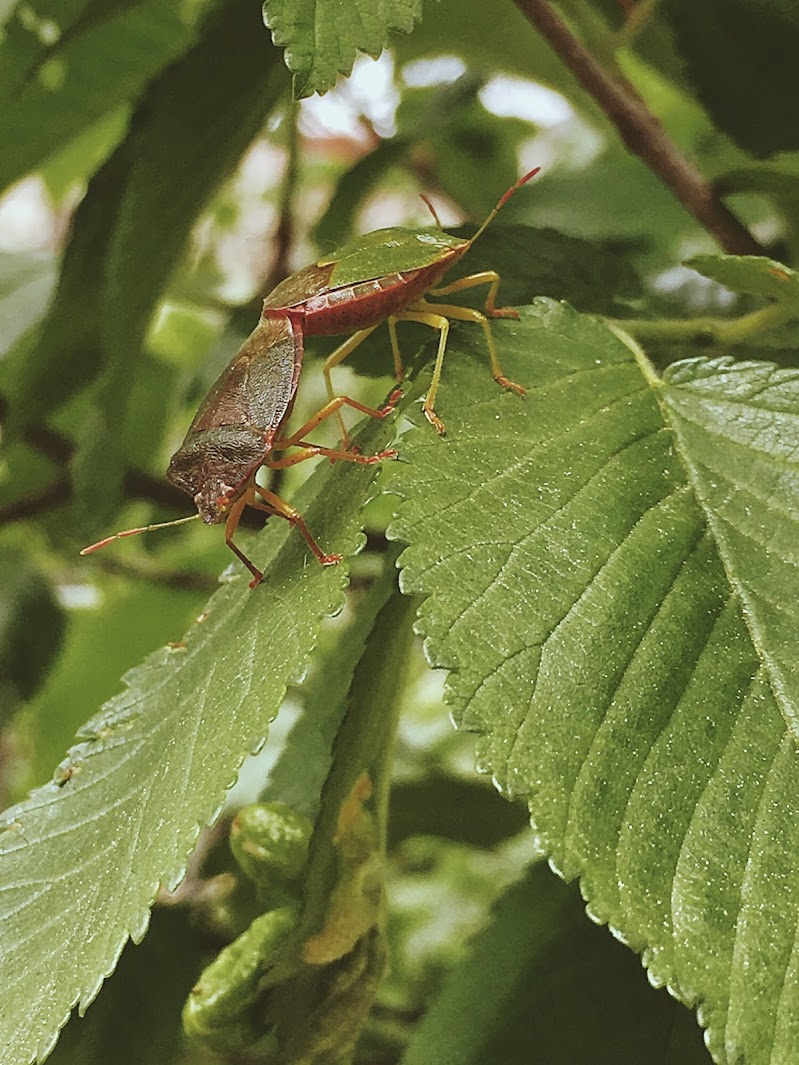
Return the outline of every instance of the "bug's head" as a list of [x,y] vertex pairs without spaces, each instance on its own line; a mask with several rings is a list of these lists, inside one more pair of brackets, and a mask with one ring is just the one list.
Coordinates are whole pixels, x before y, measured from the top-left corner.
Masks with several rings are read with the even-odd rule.
[[223,521],[234,503],[245,490],[255,472],[263,462],[267,452],[263,434],[246,426],[218,428],[191,433],[171,459],[167,474],[167,480],[192,496],[202,520],[207,524],[217,524]]

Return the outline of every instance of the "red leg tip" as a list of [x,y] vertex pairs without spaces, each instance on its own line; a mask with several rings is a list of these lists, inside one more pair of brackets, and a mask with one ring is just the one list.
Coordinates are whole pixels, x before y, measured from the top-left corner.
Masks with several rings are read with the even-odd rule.
[[249,583],[249,588],[253,590],[262,582],[263,578],[263,573],[259,571],[253,576],[253,579]]
[[519,320],[519,313],[516,309],[509,307],[486,309],[490,317],[497,317]]
[[444,423],[436,414],[432,409],[425,408],[423,407],[424,414],[427,419],[440,435],[445,435],[446,431]]
[[514,382],[502,375],[498,375],[495,379],[502,387],[513,392],[522,397],[526,395],[526,388],[518,383]]
[[328,555],[321,555],[319,558],[320,563],[324,566],[336,565],[343,560],[343,556],[339,554],[330,554]]
[[390,394],[387,401],[379,410],[380,417],[385,417],[392,412],[403,393],[401,388],[397,387]]

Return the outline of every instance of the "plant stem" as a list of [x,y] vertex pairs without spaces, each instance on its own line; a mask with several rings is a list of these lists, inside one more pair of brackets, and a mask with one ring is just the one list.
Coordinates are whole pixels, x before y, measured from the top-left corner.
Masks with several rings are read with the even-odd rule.
[[653,16],[659,0],[639,0],[634,4],[628,6],[626,21],[618,36],[620,45],[631,45],[636,37],[646,26]]
[[779,303],[775,303],[737,318],[725,319],[706,316],[685,319],[665,320],[612,319],[613,326],[633,336],[642,343],[688,343],[700,347],[728,346],[740,343],[783,324],[797,316],[795,308]]
[[279,194],[278,221],[274,238],[274,259],[264,288],[266,292],[270,291],[290,273],[290,255],[295,236],[294,205],[299,173],[299,105],[292,100],[288,105],[286,117],[287,131],[287,152],[285,168]]
[[615,127],[626,146],[646,164],[674,193],[686,209],[716,240],[723,249],[732,255],[763,254],[762,247],[723,202],[710,184],[671,140],[659,121],[629,82],[614,79],[580,43],[547,0],[513,0],[524,15],[541,34],[586,90],[595,100]]

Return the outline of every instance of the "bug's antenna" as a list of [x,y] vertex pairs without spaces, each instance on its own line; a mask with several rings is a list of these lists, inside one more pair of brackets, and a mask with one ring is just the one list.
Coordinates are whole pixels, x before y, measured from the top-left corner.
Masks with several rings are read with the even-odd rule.
[[115,540],[168,527],[179,525],[198,519],[201,516],[197,513],[185,517],[166,522],[151,524],[147,526],[129,529],[121,531],[106,537],[97,542],[82,549],[79,553],[83,556],[87,555],[106,546]]
[[426,194],[420,193],[420,197],[423,201],[431,213],[434,219],[436,224],[439,228],[443,228],[440,219],[432,202]]
[[524,175],[506,191],[480,226],[469,242],[469,246],[479,237],[493,220],[501,209],[518,189],[524,185],[540,172],[541,167],[536,167]]

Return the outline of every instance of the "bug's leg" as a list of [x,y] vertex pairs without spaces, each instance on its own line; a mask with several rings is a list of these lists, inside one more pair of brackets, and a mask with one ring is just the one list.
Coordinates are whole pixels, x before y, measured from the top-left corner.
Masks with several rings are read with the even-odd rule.
[[238,525],[242,513],[246,505],[257,505],[254,496],[254,489],[251,487],[234,502],[226,518],[225,531],[225,541],[227,545],[246,567],[254,577],[249,584],[250,589],[256,588],[263,578],[263,574],[236,545],[232,539]]
[[319,547],[298,511],[279,496],[255,484],[255,490],[261,498],[263,503],[253,499],[251,505],[270,514],[274,514],[284,518],[294,527],[296,527],[305,540],[314,555],[322,565],[331,565],[342,561],[342,556],[338,554],[327,554]]
[[404,380],[404,367],[399,346],[396,328],[397,317],[391,316],[387,319],[387,323],[392,350],[395,378],[399,384]]
[[439,331],[439,341],[437,355],[430,387],[422,408],[424,415],[441,435],[445,432],[445,425],[436,414],[434,408],[435,399],[439,385],[441,375],[449,328],[449,322],[442,314],[434,313],[433,308],[420,301],[412,307],[407,309],[397,315],[397,320],[414,321],[427,325]]
[[[304,438],[326,419],[332,415],[338,416],[342,406],[348,406],[372,417],[378,419],[384,418],[393,411],[401,394],[401,389],[397,388],[392,391],[385,405],[378,409],[369,407],[349,397],[343,396],[334,397],[326,404],[308,421],[289,437],[273,441],[272,450],[282,450],[294,446],[316,446],[306,444]],[[335,453],[341,456],[356,456],[356,452],[345,448]],[[270,466],[275,463],[267,462]]]
[[491,285],[485,303],[485,312],[492,317],[504,317],[518,319],[519,315],[517,310],[511,307],[496,308],[495,302],[500,282],[500,275],[494,271],[483,271],[462,278],[446,286],[429,290],[428,295],[439,296],[448,295],[484,284]]
[[[456,320],[474,322],[482,327],[487,344],[490,360],[492,376],[501,386],[521,396],[526,395],[526,388],[508,378],[503,372],[500,364],[490,323],[484,314],[474,309],[455,305],[435,304],[435,309],[448,317]],[[422,300],[416,305],[427,306]]]
[[[377,326],[372,327],[358,331],[336,348],[326,360],[323,366],[323,375],[325,380],[327,392],[330,401],[334,400],[335,394],[330,373],[333,368],[338,365],[372,333]],[[345,448],[349,447],[349,436],[339,409],[336,416],[342,436],[342,443]]]
[[369,465],[378,463],[386,459],[394,459],[398,453],[394,448],[371,455],[363,455],[356,451],[344,451],[313,444],[303,440],[296,443],[301,450],[291,455],[278,459],[268,458],[264,464],[268,467],[274,469],[286,468],[315,457],[322,456],[329,458],[331,462],[340,461],[350,461],[360,464]]

